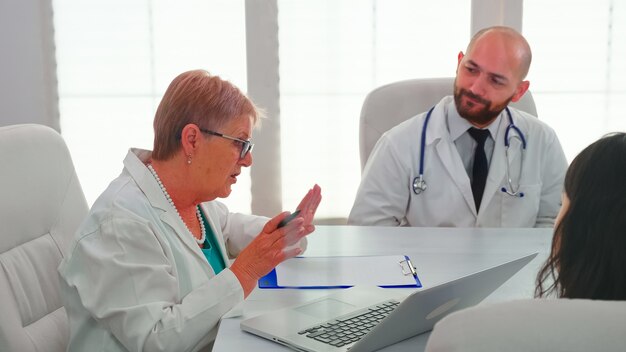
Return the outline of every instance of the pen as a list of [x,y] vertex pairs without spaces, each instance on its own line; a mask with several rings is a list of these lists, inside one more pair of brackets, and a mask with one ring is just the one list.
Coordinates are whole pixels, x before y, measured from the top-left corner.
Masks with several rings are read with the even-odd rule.
[[282,220],[281,220],[277,226],[277,228],[279,228],[283,227],[299,215],[300,211],[301,210],[297,210],[291,214]]

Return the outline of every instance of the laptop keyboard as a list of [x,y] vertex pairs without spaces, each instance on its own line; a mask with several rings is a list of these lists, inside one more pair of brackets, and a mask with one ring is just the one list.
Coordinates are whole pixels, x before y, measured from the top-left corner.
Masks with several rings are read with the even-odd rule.
[[395,300],[391,300],[386,302],[377,304],[369,307],[356,313],[332,320],[298,332],[299,334],[336,347],[341,347],[358,341],[401,303]]

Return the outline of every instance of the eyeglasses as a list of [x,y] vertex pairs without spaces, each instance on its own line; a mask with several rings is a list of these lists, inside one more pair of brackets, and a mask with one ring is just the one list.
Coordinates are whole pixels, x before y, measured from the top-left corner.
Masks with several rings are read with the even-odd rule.
[[231,140],[237,142],[241,144],[241,150],[239,158],[244,159],[248,153],[252,151],[254,144],[250,142],[252,141],[247,140],[243,140],[238,138],[222,134],[222,133],[215,132],[213,131],[200,128],[200,131],[204,133],[220,137]]

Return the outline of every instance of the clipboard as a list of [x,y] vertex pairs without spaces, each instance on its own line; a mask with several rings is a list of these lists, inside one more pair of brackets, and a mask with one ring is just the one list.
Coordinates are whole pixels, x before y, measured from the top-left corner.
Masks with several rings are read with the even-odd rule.
[[388,255],[386,256],[346,256],[324,257],[298,257],[290,259],[280,264],[269,273],[260,279],[258,283],[259,288],[266,289],[323,289],[346,288],[358,285],[378,286],[382,288],[418,288],[422,286],[415,267],[407,255]]

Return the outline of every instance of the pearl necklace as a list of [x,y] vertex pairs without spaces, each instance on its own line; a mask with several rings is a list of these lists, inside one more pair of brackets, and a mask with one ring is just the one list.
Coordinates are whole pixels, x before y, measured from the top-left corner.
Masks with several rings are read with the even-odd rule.
[[198,244],[201,246],[203,245],[206,239],[206,229],[202,217],[199,206],[196,206],[196,215],[198,219],[200,225],[201,231],[201,238],[199,239],[195,237],[192,232],[182,218],[169,194],[166,189],[159,177],[156,171],[151,164],[146,165],[156,180],[163,193],[170,204],[176,213],[196,242]]

